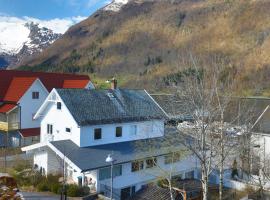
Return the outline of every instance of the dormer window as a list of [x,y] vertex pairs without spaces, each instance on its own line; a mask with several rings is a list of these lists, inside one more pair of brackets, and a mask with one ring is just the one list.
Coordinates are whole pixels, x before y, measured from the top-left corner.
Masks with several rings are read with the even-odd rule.
[[116,127],[116,137],[122,137],[122,127]]
[[71,128],[66,128],[66,132],[69,133],[71,132]]
[[57,102],[57,109],[60,110],[61,110],[62,105],[61,102]]
[[39,92],[35,91],[33,92],[32,93],[32,99],[39,99]]

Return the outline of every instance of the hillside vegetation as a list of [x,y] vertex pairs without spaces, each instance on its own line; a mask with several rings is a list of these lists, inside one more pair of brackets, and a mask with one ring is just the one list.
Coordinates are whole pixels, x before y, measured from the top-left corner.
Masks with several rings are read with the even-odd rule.
[[21,69],[34,70],[87,73],[98,80],[102,80],[115,75],[120,81],[121,85],[129,87],[143,87],[151,90],[155,90],[166,87],[173,82],[177,84],[179,76],[186,68],[191,66],[194,60],[205,67],[222,64],[230,70],[234,70],[239,81],[239,91],[248,95],[268,95],[270,71],[270,1],[266,0],[190,0],[138,1],[134,0],[129,3],[118,12],[99,11],[94,14],[84,21],[72,27],[48,49],[38,56],[30,60],[23,60]]

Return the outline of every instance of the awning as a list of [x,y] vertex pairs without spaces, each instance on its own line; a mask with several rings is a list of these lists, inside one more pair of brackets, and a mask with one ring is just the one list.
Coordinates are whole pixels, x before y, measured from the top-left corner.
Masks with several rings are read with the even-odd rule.
[[14,109],[14,108],[18,106],[14,104],[4,104],[0,106],[0,113],[7,113]]
[[25,138],[25,137],[29,137],[38,136],[40,135],[40,128],[32,128],[28,129],[23,129],[19,130],[19,132],[21,135],[21,136]]

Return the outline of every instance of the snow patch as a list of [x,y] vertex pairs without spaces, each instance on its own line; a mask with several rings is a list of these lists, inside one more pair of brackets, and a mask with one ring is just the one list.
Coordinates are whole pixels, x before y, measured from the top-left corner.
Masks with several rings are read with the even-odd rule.
[[[44,37],[47,33],[46,31],[50,31],[49,28],[54,33],[63,33],[71,26],[85,19],[86,17],[79,16],[75,17],[61,19],[41,20],[34,18],[26,17],[20,18],[9,16],[4,16],[0,14],[0,54],[14,55],[18,54],[24,45],[30,45],[31,41],[29,37],[30,33],[30,28],[26,24],[32,23],[39,24],[39,28],[41,28],[41,33]],[[43,27],[48,28],[47,30],[42,28]],[[47,41],[51,43],[54,41]]]
[[123,6],[129,2],[129,0],[113,0],[111,3],[104,7],[104,10],[108,11],[112,11],[116,12],[120,11]]
[[28,37],[30,33],[30,31],[26,26],[25,28],[25,23],[22,21],[14,21],[10,20],[5,22],[0,22],[0,53],[15,54],[17,54],[23,46],[26,41],[28,41]]

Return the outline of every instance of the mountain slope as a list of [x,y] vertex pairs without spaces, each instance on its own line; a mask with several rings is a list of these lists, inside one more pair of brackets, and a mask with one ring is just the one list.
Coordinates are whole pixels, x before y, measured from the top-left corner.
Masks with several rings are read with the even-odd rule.
[[191,60],[195,58],[202,64],[211,67],[217,62],[226,65],[230,71],[232,69],[237,71],[237,77],[245,89],[253,87],[255,80],[265,93],[269,87],[266,81],[270,75],[270,36],[270,2],[263,0],[241,0],[237,1],[227,0],[172,0],[165,1],[131,0],[117,11],[100,10],[84,21],[72,27],[59,39],[51,46],[39,55],[20,64],[26,66],[21,69],[53,71],[78,72],[92,73],[99,78],[106,78],[110,76],[117,76],[123,85],[131,87],[144,87],[150,89],[166,87],[169,79],[176,79],[181,71],[191,64]]
[[15,65],[19,62],[21,62],[26,58],[33,56],[39,53],[50,45],[61,36],[61,34],[53,33],[53,31],[47,28],[43,27],[39,27],[39,25],[32,22],[31,23],[27,23],[15,21],[16,22],[8,21],[5,23],[0,23],[0,68],[5,67],[11,65]]

